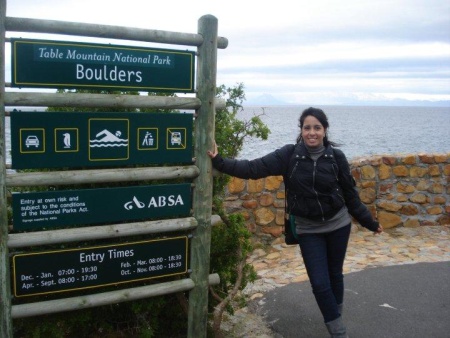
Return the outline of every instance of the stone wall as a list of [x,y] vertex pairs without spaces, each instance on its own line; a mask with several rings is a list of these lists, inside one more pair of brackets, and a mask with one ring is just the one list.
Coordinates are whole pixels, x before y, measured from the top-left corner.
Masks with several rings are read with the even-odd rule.
[[[385,229],[401,226],[408,227],[415,227],[427,225],[450,225],[450,153],[448,154],[429,154],[387,155],[355,159],[350,162],[351,167],[361,199]],[[281,175],[257,180],[244,180],[233,177],[227,187],[225,203],[225,207],[229,213],[238,212],[244,214],[249,230],[257,236],[279,237],[283,232],[285,196],[284,186]]]

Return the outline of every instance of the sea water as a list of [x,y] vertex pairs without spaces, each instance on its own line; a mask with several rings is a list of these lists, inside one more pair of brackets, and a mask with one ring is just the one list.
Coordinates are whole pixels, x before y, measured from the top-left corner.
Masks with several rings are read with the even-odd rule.
[[[340,144],[348,159],[356,157],[372,155],[412,153],[450,153],[450,107],[389,107],[367,106],[321,106],[327,115],[329,122],[329,139]],[[269,128],[271,132],[267,140],[252,138],[246,139],[238,158],[253,159],[264,155],[286,144],[294,143],[299,133],[298,120],[301,113],[307,106],[247,106],[236,115],[240,119],[249,119],[255,115],[260,115],[261,119]],[[10,149],[10,117],[5,117],[6,155],[7,163],[11,163]]]
[[[329,139],[340,144],[348,159],[371,155],[417,153],[450,153],[450,107],[391,107],[369,106],[320,106],[328,116],[329,126]],[[239,119],[249,119],[255,115],[261,115],[261,120],[272,130],[267,141],[249,137],[244,143],[244,147],[237,158],[253,159],[264,155],[286,144],[294,143],[299,133],[299,117],[306,106],[269,106],[265,107],[251,106],[245,106],[243,111],[237,114]]]

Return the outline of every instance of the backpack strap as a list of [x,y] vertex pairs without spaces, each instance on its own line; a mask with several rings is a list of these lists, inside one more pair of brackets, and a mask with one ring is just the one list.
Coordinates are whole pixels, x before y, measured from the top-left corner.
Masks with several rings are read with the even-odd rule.
[[[285,227],[284,231],[286,244],[298,244],[298,236],[296,232],[295,217],[289,214],[288,209],[287,202],[287,198],[289,187],[288,183],[289,181],[288,176],[284,177],[285,193]],[[300,144],[296,144],[292,149],[292,153],[289,160],[288,169],[290,163],[294,158],[296,150],[299,145]]]
[[346,158],[344,154],[341,150],[335,149],[333,147],[333,151],[336,162],[338,169],[338,176],[340,171],[342,176],[340,177],[347,177],[348,174],[349,179],[351,179],[353,187],[354,186],[356,186],[356,182],[355,179],[351,173],[351,168],[349,172],[349,165]]
[[335,160],[339,170],[343,172],[345,172],[341,169],[343,168],[342,164],[347,162],[346,158],[343,152],[340,150],[333,148],[332,148]]
[[289,185],[289,181],[288,174],[289,174],[288,169],[289,171],[291,161],[294,159],[294,155],[297,148],[298,144],[294,144],[292,148],[291,153],[289,156],[289,160],[287,166],[286,172],[283,176],[283,179],[285,187],[285,191],[287,192],[289,188],[288,183]]

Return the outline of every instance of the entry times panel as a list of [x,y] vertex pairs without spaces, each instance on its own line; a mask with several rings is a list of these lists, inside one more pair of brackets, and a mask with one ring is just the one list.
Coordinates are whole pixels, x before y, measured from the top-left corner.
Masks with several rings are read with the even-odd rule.
[[158,240],[153,240],[115,245],[66,250],[13,255],[14,293],[16,297],[28,296],[84,289],[149,279],[187,273],[187,257],[188,241],[187,236]]

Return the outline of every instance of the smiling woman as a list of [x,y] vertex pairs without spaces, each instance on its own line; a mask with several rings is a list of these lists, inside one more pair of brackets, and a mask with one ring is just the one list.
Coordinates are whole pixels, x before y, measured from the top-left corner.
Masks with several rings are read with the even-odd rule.
[[373,217],[369,210],[361,201],[345,155],[326,135],[329,125],[327,116],[322,109],[310,107],[302,111],[299,121],[300,133],[296,144],[287,144],[253,160],[239,160],[221,157],[216,144],[208,153],[212,160],[213,167],[223,173],[242,179],[261,179],[272,176],[282,176],[286,194],[285,219],[285,229],[291,229],[294,240],[286,240],[286,244],[299,244],[302,256],[311,284],[316,301],[331,337],[348,337],[342,318],[344,295],[343,265],[350,233],[352,216],[360,224],[375,234],[383,233],[383,228]]

